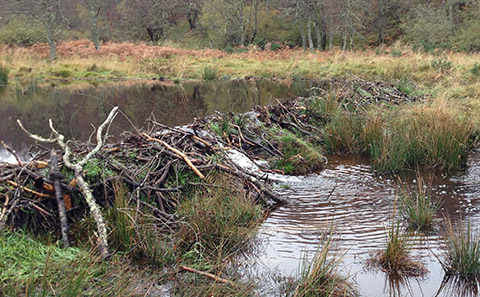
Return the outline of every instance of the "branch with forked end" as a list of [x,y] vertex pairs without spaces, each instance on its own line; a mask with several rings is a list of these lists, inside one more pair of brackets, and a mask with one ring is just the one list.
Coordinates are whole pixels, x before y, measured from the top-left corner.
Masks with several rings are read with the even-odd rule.
[[51,119],[49,121],[49,126],[53,134],[53,137],[47,139],[29,132],[25,129],[20,120],[16,120],[21,129],[31,138],[39,142],[56,143],[60,146],[64,153],[62,160],[66,167],[74,171],[76,181],[89,207],[90,212],[94,219],[97,227],[100,254],[104,259],[109,255],[108,251],[107,230],[105,222],[99,206],[96,202],[89,184],[85,180],[83,177],[83,167],[91,157],[97,153],[104,144],[103,131],[113,120],[117,114],[118,110],[118,107],[114,107],[109,114],[107,118],[97,129],[96,138],[97,143],[94,149],[89,152],[85,157],[76,163],[72,163],[71,159],[72,151],[65,141],[65,137],[61,134],[53,127],[53,123]]

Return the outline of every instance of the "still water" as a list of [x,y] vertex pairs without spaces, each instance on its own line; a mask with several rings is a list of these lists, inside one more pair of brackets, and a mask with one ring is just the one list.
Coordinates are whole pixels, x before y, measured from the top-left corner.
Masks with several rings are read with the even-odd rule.
[[[201,117],[217,112],[244,112],[256,106],[275,102],[273,98],[287,99],[298,96],[306,96],[309,88],[320,84],[311,81],[275,82],[268,80],[228,80],[226,81],[185,82],[181,84],[175,84],[171,82],[145,81],[133,81],[95,85],[84,83],[77,83],[73,85],[53,86],[38,86],[34,83],[26,86],[10,86],[0,92],[0,118],[2,122],[0,129],[0,138],[25,157],[33,142],[25,137],[24,133],[17,126],[16,119],[21,119],[25,127],[32,132],[45,136],[49,136],[48,120],[52,119],[56,128],[65,135],[67,139],[88,140],[94,128],[105,119],[113,106],[119,106],[121,113],[115,120],[109,132],[115,138],[125,131],[134,131],[146,126],[146,118],[152,118],[161,123],[171,126],[187,124],[197,117]],[[0,159],[11,158],[3,148],[0,151]]]

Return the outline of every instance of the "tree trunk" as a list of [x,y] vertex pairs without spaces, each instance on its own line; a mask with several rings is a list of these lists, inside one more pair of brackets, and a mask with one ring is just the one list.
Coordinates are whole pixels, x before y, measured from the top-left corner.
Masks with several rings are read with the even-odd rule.
[[322,51],[324,51],[326,50],[327,40],[327,29],[325,20],[322,17],[321,26],[322,38],[321,47]]
[[190,30],[193,30],[197,28],[197,25],[198,11],[194,10],[196,11],[191,12],[190,10],[187,14],[187,18],[189,23]]
[[321,34],[319,26],[317,22],[315,20],[313,24],[316,36],[317,45],[317,49],[320,50],[322,49],[321,40]]
[[100,12],[100,7],[99,5],[95,5],[95,0],[88,0],[89,12],[90,15],[91,29],[92,42],[93,42],[96,49],[96,50],[100,49],[100,43],[98,29],[98,16]]
[[46,30],[47,32],[47,39],[49,46],[50,60],[52,60],[56,59],[56,47],[54,38],[55,36],[55,29],[54,25],[50,24],[47,24]]
[[259,0],[256,0],[254,4],[254,30],[252,35],[251,42],[249,43],[253,43],[258,33],[258,12]]
[[314,51],[314,45],[312,37],[311,23],[311,19],[309,17],[307,24],[307,35],[309,46],[310,51]]

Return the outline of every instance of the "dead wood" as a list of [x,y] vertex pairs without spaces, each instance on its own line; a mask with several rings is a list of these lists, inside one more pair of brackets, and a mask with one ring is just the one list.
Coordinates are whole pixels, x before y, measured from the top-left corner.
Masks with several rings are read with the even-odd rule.
[[210,273],[201,271],[193,268],[182,265],[181,268],[182,270],[190,272],[204,276],[214,280],[217,282],[223,283],[234,286],[235,284],[235,283],[231,281],[220,277]]
[[50,176],[53,181],[55,192],[55,197],[57,204],[58,208],[61,227],[61,233],[63,241],[65,247],[69,247],[70,243],[68,237],[68,231],[69,229],[68,224],[62,190],[60,181],[63,177],[60,172],[58,168],[58,157],[56,153],[52,149],[51,158],[51,163],[52,167],[50,171]]

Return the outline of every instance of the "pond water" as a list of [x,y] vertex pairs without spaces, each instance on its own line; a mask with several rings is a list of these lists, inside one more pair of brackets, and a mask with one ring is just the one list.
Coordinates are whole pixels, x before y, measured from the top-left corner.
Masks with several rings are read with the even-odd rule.
[[[25,127],[32,132],[45,136],[49,136],[48,120],[52,119],[56,128],[68,138],[86,141],[93,132],[93,128],[104,120],[113,106],[119,106],[121,113],[115,120],[110,132],[115,138],[124,131],[133,131],[144,126],[147,118],[153,116],[157,122],[171,126],[186,124],[192,121],[196,117],[202,117],[216,112],[245,112],[257,105],[264,105],[273,102],[273,98],[285,99],[298,96],[307,96],[309,87],[318,86],[321,82],[303,81],[274,81],[262,80],[221,80],[199,82],[188,81],[177,84],[170,82],[148,81],[131,81],[94,85],[95,82],[56,86],[39,86],[34,82],[26,86],[10,86],[0,92],[0,117],[2,121],[0,128],[0,139],[25,157],[33,142],[25,136],[16,123],[16,119],[21,119]],[[13,158],[2,148],[0,152],[0,161]]]
[[286,182],[284,194],[288,196],[291,203],[275,209],[261,226],[259,232],[259,237],[265,244],[265,248],[251,261],[256,263],[257,273],[264,274],[274,271],[284,276],[296,276],[305,256],[311,258],[317,249],[322,237],[330,232],[330,226],[334,225],[336,241],[332,251],[344,255],[341,263],[343,275],[350,275],[361,295],[370,297],[383,296],[476,296],[474,291],[458,293],[455,286],[448,286],[440,291],[444,275],[443,269],[434,254],[441,256],[443,242],[440,235],[445,229],[443,217],[447,216],[456,222],[460,218],[471,221],[476,229],[480,218],[480,181],[478,177],[480,173],[480,153],[474,153],[470,159],[468,169],[449,177],[438,173],[430,172],[422,172],[424,182],[429,189],[434,200],[443,203],[441,209],[436,218],[436,229],[433,234],[425,235],[418,233],[412,237],[412,256],[418,257],[425,264],[430,272],[423,278],[389,279],[386,274],[375,268],[366,265],[373,254],[385,246],[386,228],[391,220],[394,202],[400,187],[414,191],[417,187],[417,173],[407,172],[400,176],[375,175],[366,159],[331,157],[327,168],[319,173],[303,177],[293,177]]
[[[319,173],[303,177],[292,177],[287,179],[281,190],[291,202],[272,211],[259,230],[258,237],[263,244],[260,251],[247,260],[258,275],[275,271],[284,276],[296,276],[303,258],[313,256],[323,235],[328,232],[331,225],[335,225],[336,251],[344,254],[342,262],[343,273],[351,276],[362,296],[437,296],[461,296],[452,286],[439,292],[444,275],[441,267],[434,254],[441,255],[442,240],[438,234],[444,229],[443,216],[468,219],[477,227],[480,217],[479,177],[480,171],[480,153],[475,153],[471,156],[467,170],[450,176],[434,173],[430,182],[429,172],[424,172],[426,184],[431,188],[433,200],[443,201],[441,210],[436,219],[438,232],[427,236],[416,234],[413,243],[414,255],[420,257],[430,272],[423,278],[413,278],[399,281],[391,280],[378,269],[366,269],[365,264],[374,252],[383,248],[385,241],[385,229],[390,219],[399,183],[411,189],[416,187],[416,175],[412,172],[396,176],[374,174],[367,160],[331,157],[327,168]],[[87,140],[95,127],[105,118],[113,106],[118,105],[123,114],[116,119],[110,131],[114,138],[124,131],[134,131],[145,125],[145,120],[152,115],[158,122],[172,126],[189,123],[196,117],[201,117],[216,112],[244,112],[255,106],[274,102],[272,98],[285,98],[308,95],[306,89],[321,84],[308,81],[284,82],[232,80],[228,81],[188,82],[177,85],[169,82],[137,81],[117,83],[107,83],[96,86],[88,84],[78,84],[67,86],[38,87],[34,84],[26,87],[8,87],[0,92],[0,138],[26,159],[32,143],[19,129],[15,121],[19,117],[28,130],[44,136],[49,136],[48,119],[52,118],[56,127],[70,139]],[[0,148],[0,162],[12,158],[6,151]]]

